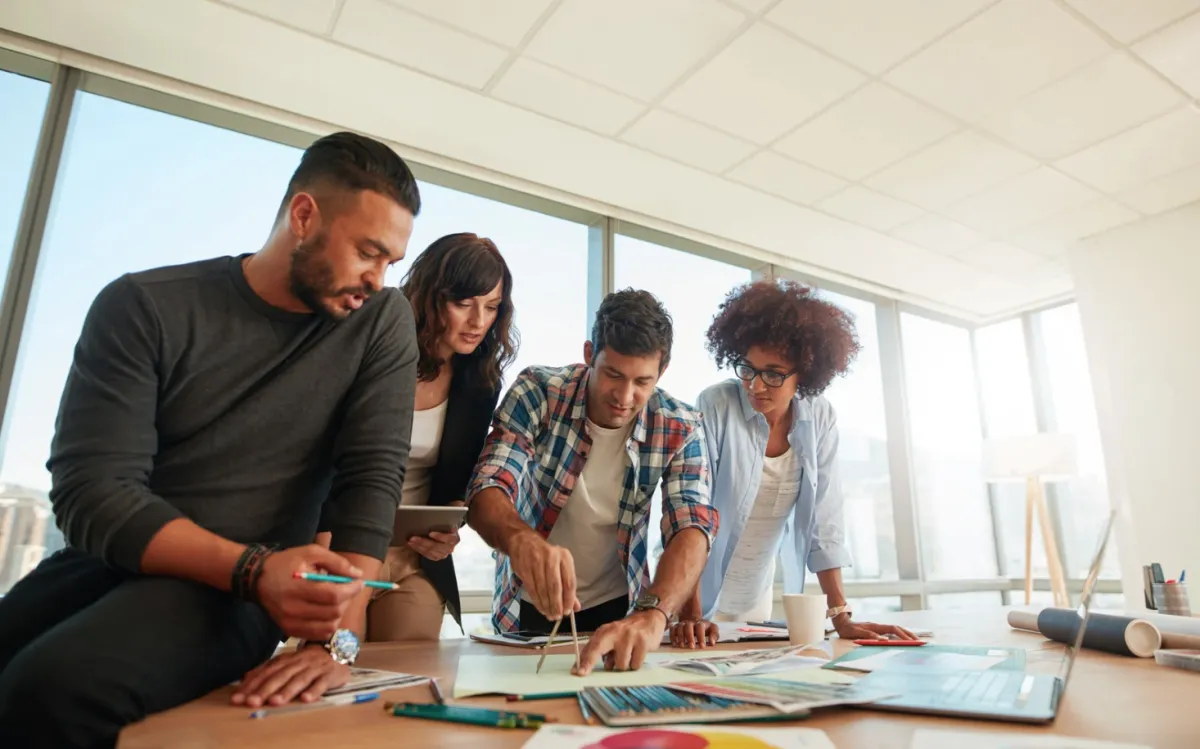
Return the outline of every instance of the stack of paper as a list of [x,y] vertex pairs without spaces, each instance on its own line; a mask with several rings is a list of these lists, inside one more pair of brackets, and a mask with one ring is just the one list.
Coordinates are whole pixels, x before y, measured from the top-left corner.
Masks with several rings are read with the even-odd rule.
[[713,655],[693,657],[663,662],[662,666],[669,668],[716,676],[772,673],[819,667],[829,662],[829,656],[822,648],[811,646],[792,647],[735,652],[721,652]]
[[723,745],[735,746],[741,749],[835,749],[835,745],[822,730],[810,728],[740,728],[729,726],[687,726],[622,729],[565,725],[544,725],[525,745],[523,749],[593,749],[607,747],[630,747],[643,746],[666,747],[719,747]]
[[344,685],[324,692],[325,697],[354,693],[404,688],[423,684],[429,682],[431,677],[382,670],[352,667],[349,681]]

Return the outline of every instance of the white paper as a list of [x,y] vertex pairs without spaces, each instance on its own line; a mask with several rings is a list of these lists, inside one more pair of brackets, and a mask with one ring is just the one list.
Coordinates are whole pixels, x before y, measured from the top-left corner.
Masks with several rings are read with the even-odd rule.
[[[922,668],[943,671],[982,671],[1004,662],[1008,655],[1002,651],[993,651],[1001,654],[987,656],[939,652],[919,655],[920,661],[903,663],[907,668]],[[902,651],[898,648],[858,659],[839,662],[835,667],[840,669],[867,672],[875,671],[890,665],[892,660],[900,656]]]
[[349,681],[345,685],[328,690],[324,693],[324,697],[354,693],[380,691],[391,689],[398,689],[423,684],[430,681],[430,677],[382,670],[352,667]]
[[[718,643],[735,643],[750,640],[772,641],[770,640],[786,641],[790,638],[786,629],[757,626],[744,622],[717,622],[718,630]],[[663,644],[670,644],[670,631],[668,628],[663,637]]]
[[961,749],[966,746],[975,749],[1152,749],[1148,746],[1070,737],[1039,735],[1024,733],[972,732],[932,729],[917,729],[912,738],[911,749]]
[[[676,725],[639,728],[612,728],[554,724],[543,725],[524,745],[522,749],[593,749],[606,746],[602,742],[611,737],[620,736],[624,739],[619,746],[633,746],[635,737],[643,735],[649,740],[660,738],[653,746],[668,746],[665,734],[678,734],[683,746],[689,738],[722,737],[738,736],[748,740],[741,742],[730,742],[737,746],[754,746],[758,749],[836,749],[834,743],[820,729],[792,727],[782,728],[744,728],[727,725]],[[712,745],[719,746],[718,741],[710,741]]]
[[776,673],[808,668],[818,668],[829,662],[829,656],[823,650],[813,646],[798,646],[731,653],[727,652],[660,663],[664,667],[701,674],[734,676],[739,675]]
[[[548,643],[549,639],[548,635],[530,637],[526,639],[515,639],[503,634],[479,633],[471,633],[471,639],[481,642],[525,649],[535,649],[540,648]],[[563,645],[572,645],[574,641],[569,631],[564,634],[561,630],[555,635],[554,648]],[[578,639],[581,644],[588,642],[588,636],[580,635]]]

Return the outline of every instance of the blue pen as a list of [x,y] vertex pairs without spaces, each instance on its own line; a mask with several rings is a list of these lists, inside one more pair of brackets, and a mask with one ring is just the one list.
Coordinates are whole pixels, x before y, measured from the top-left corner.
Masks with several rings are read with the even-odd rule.
[[1183,583],[1185,582],[1186,574],[1186,569],[1185,569],[1181,571],[1181,574],[1179,578],[1179,583]]
[[330,707],[362,703],[374,701],[380,697],[380,692],[340,695],[325,698],[317,702],[288,705],[275,708],[265,708],[253,711],[249,716],[253,719],[259,719],[273,715],[306,711]]
[[[345,583],[355,582],[356,578],[343,576],[304,572],[296,572],[293,576],[297,579],[301,579],[318,582]],[[400,588],[397,584],[389,582],[372,580],[362,580],[363,584],[367,587],[376,588],[386,590],[394,590]]]

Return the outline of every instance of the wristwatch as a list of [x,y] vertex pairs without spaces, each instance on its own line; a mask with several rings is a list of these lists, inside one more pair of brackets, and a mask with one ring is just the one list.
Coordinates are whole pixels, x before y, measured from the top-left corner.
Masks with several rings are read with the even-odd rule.
[[645,592],[640,595],[635,599],[633,607],[635,611],[644,611],[655,610],[663,614],[667,625],[671,624],[672,616],[670,613],[660,606],[660,598],[653,593]]
[[848,603],[843,605],[828,609],[826,613],[826,618],[831,619],[831,620],[837,616],[844,613],[849,617],[852,615],[852,610]]
[[360,643],[354,632],[349,629],[339,629],[321,646],[328,652],[335,662],[344,665],[353,665],[360,650]]

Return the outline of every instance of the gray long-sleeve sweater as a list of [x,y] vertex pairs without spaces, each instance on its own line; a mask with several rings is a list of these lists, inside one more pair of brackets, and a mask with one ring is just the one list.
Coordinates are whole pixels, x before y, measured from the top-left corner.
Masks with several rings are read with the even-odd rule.
[[397,289],[384,289],[342,322],[273,308],[254,293],[245,280],[239,258],[225,257],[126,275],[107,285],[95,299],[83,326],[60,405],[50,460],[53,510],[69,544],[123,568],[136,571],[148,541],[165,523],[182,516],[230,540],[298,545],[312,541],[324,502],[335,551],[385,557],[409,451],[418,354],[411,306]]

